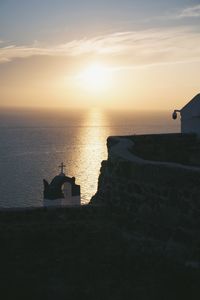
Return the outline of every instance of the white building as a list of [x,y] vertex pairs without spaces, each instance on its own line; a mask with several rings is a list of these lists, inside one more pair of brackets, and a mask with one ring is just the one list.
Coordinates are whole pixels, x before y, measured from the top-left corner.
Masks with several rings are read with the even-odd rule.
[[180,112],[181,120],[181,133],[196,133],[199,137],[200,135],[200,94],[197,94],[192,100],[185,105],[182,109],[178,110],[174,110],[172,117],[175,119],[177,118],[177,112]]

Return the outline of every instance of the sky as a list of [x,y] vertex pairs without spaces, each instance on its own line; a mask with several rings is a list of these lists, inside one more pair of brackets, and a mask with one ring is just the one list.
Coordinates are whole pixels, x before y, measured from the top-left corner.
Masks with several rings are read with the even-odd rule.
[[100,0],[56,0],[31,0],[0,0],[0,107],[45,107],[84,108],[96,106],[104,108],[136,110],[168,110],[179,109],[196,94],[200,92],[199,84],[200,72],[200,0]]

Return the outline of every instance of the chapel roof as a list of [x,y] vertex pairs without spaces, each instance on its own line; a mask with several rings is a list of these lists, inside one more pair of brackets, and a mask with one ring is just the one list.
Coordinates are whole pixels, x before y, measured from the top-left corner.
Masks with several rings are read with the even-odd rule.
[[182,111],[186,109],[188,109],[192,106],[196,105],[196,104],[200,105],[200,93],[199,93],[189,101],[181,110]]

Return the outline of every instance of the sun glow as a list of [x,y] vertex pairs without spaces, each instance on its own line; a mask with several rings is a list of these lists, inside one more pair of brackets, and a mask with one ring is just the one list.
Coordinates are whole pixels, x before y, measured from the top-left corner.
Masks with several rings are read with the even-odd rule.
[[101,92],[107,90],[111,83],[111,71],[103,65],[98,63],[96,63],[89,66],[83,71],[80,73],[78,77],[79,83],[83,88],[89,91],[97,92]]

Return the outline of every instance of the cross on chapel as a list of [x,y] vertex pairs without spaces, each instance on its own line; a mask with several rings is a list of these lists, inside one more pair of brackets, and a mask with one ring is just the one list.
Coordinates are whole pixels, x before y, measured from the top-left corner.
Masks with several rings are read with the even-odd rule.
[[66,167],[63,163],[63,161],[59,167],[61,170],[61,174],[64,174],[64,168]]

